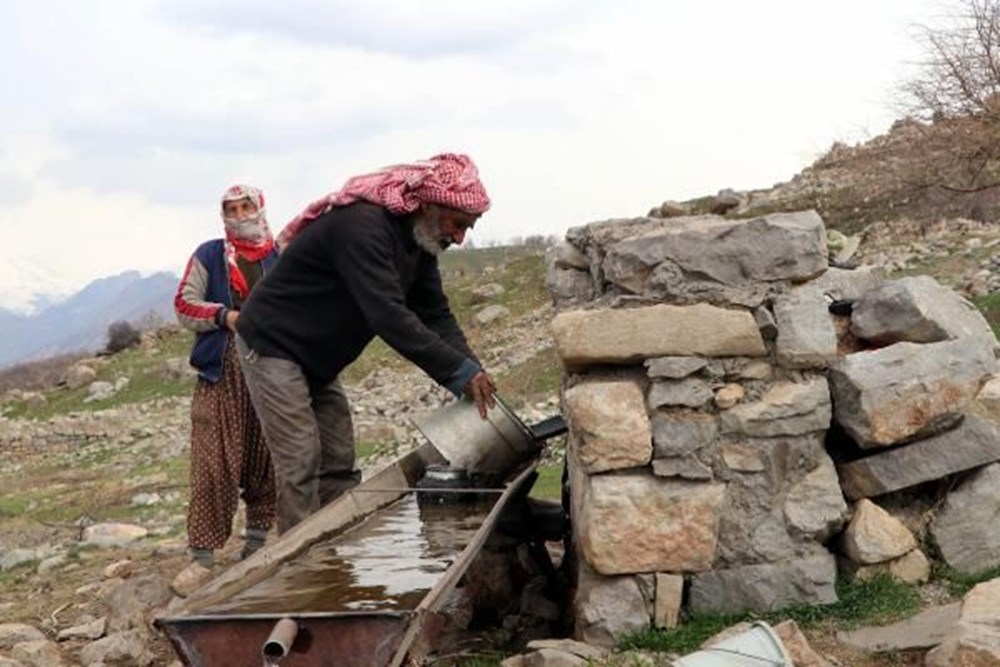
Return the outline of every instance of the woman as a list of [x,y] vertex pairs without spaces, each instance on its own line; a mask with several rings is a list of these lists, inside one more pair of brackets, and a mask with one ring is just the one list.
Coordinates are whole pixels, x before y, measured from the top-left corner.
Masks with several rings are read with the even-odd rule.
[[263,546],[275,515],[274,476],[269,454],[240,369],[233,338],[240,308],[253,288],[279,256],[267,224],[264,198],[260,189],[237,184],[224,191],[220,207],[226,237],[203,242],[190,258],[174,299],[175,311],[181,324],[197,333],[189,361],[199,372],[191,409],[190,495],[187,522],[188,541],[193,562],[176,577],[172,585],[179,595],[187,595],[212,578],[215,552],[229,539],[241,489],[246,506],[246,539],[239,558],[245,558]]

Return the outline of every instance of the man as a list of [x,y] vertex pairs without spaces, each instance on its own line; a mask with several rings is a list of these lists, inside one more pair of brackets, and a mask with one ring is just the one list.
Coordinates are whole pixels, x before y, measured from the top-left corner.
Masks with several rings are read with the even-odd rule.
[[457,396],[469,395],[483,417],[494,404],[495,386],[471,350],[444,297],[436,256],[452,244],[459,244],[490,203],[473,162],[465,155],[443,154],[419,163],[394,166],[350,179],[341,190],[310,204],[279,236],[282,258],[244,306],[236,327],[241,364],[273,458],[277,489],[277,527],[281,534],[358,483],[350,408],[338,377],[376,335]]

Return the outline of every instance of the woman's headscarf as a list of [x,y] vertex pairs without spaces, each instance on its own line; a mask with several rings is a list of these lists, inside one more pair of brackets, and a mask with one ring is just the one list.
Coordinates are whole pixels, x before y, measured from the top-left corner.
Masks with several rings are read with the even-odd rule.
[[490,201],[473,162],[467,155],[444,153],[420,162],[388,166],[373,173],[351,177],[341,189],[311,203],[283,229],[278,238],[278,246],[285,247],[302,228],[334,207],[345,206],[361,200],[381,206],[398,215],[415,212],[421,204],[432,203],[478,215],[489,209]]
[[[240,256],[249,261],[256,262],[264,258],[274,247],[274,240],[267,223],[265,200],[262,191],[257,188],[246,185],[233,185],[226,190],[221,198],[220,211],[225,229],[225,249],[231,288],[244,299],[249,291],[248,285],[235,259]],[[242,220],[225,217],[225,206],[227,202],[237,201],[248,198],[256,208],[254,215]]]

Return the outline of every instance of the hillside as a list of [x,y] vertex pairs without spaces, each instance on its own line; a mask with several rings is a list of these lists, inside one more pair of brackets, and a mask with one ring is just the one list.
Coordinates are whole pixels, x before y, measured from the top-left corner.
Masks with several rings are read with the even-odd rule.
[[[788,181],[769,188],[736,192],[739,204],[726,214],[733,217],[745,217],[783,210],[817,209],[828,228],[855,234],[871,223],[900,219],[933,221],[945,218],[970,218],[982,221],[1000,220],[1000,188],[986,186],[996,181],[1000,166],[987,158],[975,159],[979,143],[989,144],[991,128],[984,128],[969,120],[952,120],[927,123],[911,119],[902,119],[893,124],[886,133],[854,145],[836,142],[821,156]],[[691,213],[708,213],[717,198],[706,196],[683,203]]]
[[[109,357],[51,361],[67,381],[58,387],[50,380],[41,391],[9,390],[0,399],[0,589],[0,623],[28,623],[50,636],[105,616],[113,603],[163,597],[165,584],[185,564],[185,510],[187,499],[189,406],[194,379],[185,362],[192,335],[174,325],[146,334],[140,346]],[[781,209],[818,207],[831,227],[853,235],[860,244],[850,261],[879,264],[891,275],[929,273],[973,298],[996,326],[1000,325],[1000,249],[1000,229],[989,223],[951,216],[956,201],[918,206],[906,177],[905,156],[928,154],[913,143],[922,131],[903,122],[885,136],[855,147],[838,146],[790,181],[770,190],[738,193],[741,204],[727,216],[748,216]],[[560,370],[547,327],[553,312],[545,287],[543,254],[540,248],[503,247],[452,250],[442,255],[442,272],[453,310],[506,398],[529,424],[557,412]],[[378,340],[344,374],[352,404],[362,466],[371,471],[418,439],[409,418],[449,400],[449,395]],[[80,540],[85,526],[118,520],[141,526],[147,537],[125,546],[97,546]],[[558,498],[562,442],[553,442],[534,495]],[[113,394],[96,399],[66,371],[74,363],[94,369],[88,379],[107,383]],[[948,600],[962,584],[942,577],[931,593]],[[159,636],[151,644],[158,664],[171,665],[172,652]],[[893,656],[843,664],[866,666],[912,664]],[[823,638],[831,635],[829,623],[811,630],[810,640],[835,651]],[[89,641],[81,637],[62,642],[61,650],[68,659]],[[710,209],[713,197],[684,203],[691,213]],[[132,575],[122,581],[108,567],[128,568]],[[891,597],[857,604],[893,605]],[[133,628],[118,615],[111,622]],[[496,665],[495,659],[474,664]]]

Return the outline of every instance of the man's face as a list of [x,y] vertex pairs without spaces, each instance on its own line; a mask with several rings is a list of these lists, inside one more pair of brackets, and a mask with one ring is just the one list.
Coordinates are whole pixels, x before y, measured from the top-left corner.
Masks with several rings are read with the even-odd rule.
[[253,216],[257,211],[255,204],[249,198],[245,198],[237,200],[223,202],[223,214],[225,218],[239,221],[243,221]]
[[445,250],[452,245],[459,245],[463,242],[467,232],[473,228],[478,216],[455,209],[447,208],[432,204],[423,205],[420,215],[414,224],[414,234],[416,242],[427,252],[436,255]]

